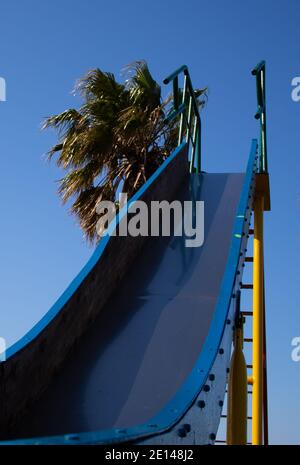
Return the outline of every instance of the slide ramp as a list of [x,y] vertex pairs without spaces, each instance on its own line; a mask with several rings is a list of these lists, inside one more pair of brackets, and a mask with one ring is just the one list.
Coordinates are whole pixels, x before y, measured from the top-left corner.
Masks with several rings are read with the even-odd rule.
[[[69,440],[78,440],[84,443],[123,442],[118,435],[125,432],[125,440],[140,442],[148,435],[153,437],[155,427],[160,434],[167,431],[181,419],[186,410],[172,409],[172,418],[154,423],[181,393],[202,356],[209,361],[205,370],[199,370],[198,386],[194,379],[189,399],[179,403],[188,409],[195,399],[195,393],[201,392],[219,349],[223,332],[219,331],[214,348],[206,355],[208,341],[211,337],[212,326],[224,327],[226,320],[215,322],[226,275],[233,275],[241,264],[240,259],[241,237],[238,245],[232,250],[233,231],[237,225],[238,209],[246,207],[252,176],[253,163],[256,147],[253,142],[247,174],[186,174],[173,198],[180,201],[204,201],[204,244],[200,247],[186,247],[186,237],[149,237],[126,273],[93,323],[81,339],[58,374],[22,417],[5,435],[7,442],[31,443],[31,438],[43,437],[33,443],[63,443]],[[233,314],[231,302],[223,298],[226,307],[222,315]],[[227,354],[224,364],[228,365],[232,337],[227,337]],[[224,376],[217,396],[225,395],[225,377]],[[240,230],[244,230],[244,217],[240,223]],[[219,421],[221,412],[219,408],[217,416]]]
[[104,429],[129,427],[149,421],[170,401],[185,380],[195,364],[205,340],[219,293],[228,255],[232,229],[243,180],[243,174],[205,174],[188,177],[177,197],[181,202],[189,200],[204,200],[205,218],[205,238],[203,246],[186,248],[185,243],[186,237],[152,238],[134,263],[130,272],[76,350],[58,378],[32,409],[16,433],[14,437],[45,436],[64,434],[71,431],[90,431]]

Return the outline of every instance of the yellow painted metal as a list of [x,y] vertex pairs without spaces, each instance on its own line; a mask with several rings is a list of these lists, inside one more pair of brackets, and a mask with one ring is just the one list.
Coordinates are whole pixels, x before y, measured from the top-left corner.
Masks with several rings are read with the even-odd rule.
[[234,348],[231,360],[230,371],[228,386],[227,422],[227,445],[243,445],[247,444],[247,371],[245,358],[243,352],[243,322],[235,328],[234,344]]
[[263,442],[263,423],[262,419],[263,413],[263,314],[264,310],[263,305],[263,224],[264,198],[262,195],[258,195],[255,201],[254,208],[254,223],[253,278],[253,376],[252,411],[252,445],[261,445]]

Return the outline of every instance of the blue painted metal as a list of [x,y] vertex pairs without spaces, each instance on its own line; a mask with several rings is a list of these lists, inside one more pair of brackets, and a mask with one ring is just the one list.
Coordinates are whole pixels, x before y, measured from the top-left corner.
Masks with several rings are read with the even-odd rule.
[[[0,444],[107,444],[125,442],[140,442],[154,436],[166,434],[175,427],[194,405],[202,391],[203,386],[208,382],[208,378],[212,368],[221,355],[220,348],[223,348],[224,337],[228,338],[230,326],[226,324],[228,318],[232,318],[232,298],[239,284],[237,272],[241,269],[244,257],[251,212],[251,204],[253,200],[255,176],[257,169],[257,141],[253,140],[240,200],[234,225],[228,259],[219,297],[207,337],[200,355],[189,377],[171,401],[150,421],[144,424],[125,429],[114,429],[110,430],[31,439],[27,440],[3,441]],[[87,274],[99,259],[108,241],[114,227],[101,242],[94,255],[52,309],[28,335],[11,348],[8,357],[22,348],[44,328],[54,317],[59,311],[62,306],[79,285]],[[132,199],[127,208],[143,194],[156,177],[162,174],[169,162],[180,153],[180,146],[138,192]],[[119,222],[125,213],[121,211]]]
[[252,71],[252,73],[256,78],[257,102],[258,107],[255,116],[255,118],[260,120],[260,154],[259,158],[260,160],[259,173],[268,173],[267,147],[266,116],[266,81],[265,77],[266,73],[266,66],[265,61],[261,61]]
[[115,228],[121,221],[135,202],[140,199],[145,192],[162,173],[173,159],[180,153],[186,144],[185,140],[176,149],[163,163],[147,181],[128,202],[121,210],[117,216],[115,225],[114,223],[109,227],[107,232],[100,242],[95,251],[87,263],[55,303],[39,322],[25,335],[18,341],[7,349],[6,354],[6,360],[8,360],[16,353],[21,350],[40,334],[46,327],[56,316],[67,302],[72,296],[99,260],[100,259]]
[[168,84],[172,81],[173,81],[175,77],[176,77],[183,72],[187,71],[188,69],[189,68],[185,65],[183,65],[180,67],[172,73],[166,78],[165,78],[163,82],[164,84]]

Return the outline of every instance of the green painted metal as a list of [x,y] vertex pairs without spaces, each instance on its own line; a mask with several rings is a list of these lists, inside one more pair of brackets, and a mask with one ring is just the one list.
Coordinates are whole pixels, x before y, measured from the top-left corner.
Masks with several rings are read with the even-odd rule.
[[[169,122],[180,116],[178,140],[178,146],[180,146],[184,138],[189,147],[191,143],[190,164],[190,171],[192,172],[201,173],[201,121],[197,98],[195,94],[187,66],[183,65],[163,80],[164,84],[168,84],[172,82],[173,86],[173,110],[166,116],[166,121]],[[182,73],[184,76],[184,81],[183,90],[179,89],[179,77]],[[181,103],[179,100],[182,94]]]
[[267,150],[267,143],[266,120],[266,84],[265,86],[266,78],[266,66],[265,61],[261,61],[252,71],[252,75],[256,77],[257,103],[258,107],[255,116],[255,118],[260,120],[260,157],[259,155],[260,163],[260,173],[268,173]]

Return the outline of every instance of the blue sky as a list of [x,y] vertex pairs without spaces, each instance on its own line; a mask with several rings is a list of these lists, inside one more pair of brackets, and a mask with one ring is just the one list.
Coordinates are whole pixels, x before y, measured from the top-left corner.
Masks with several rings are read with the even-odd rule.
[[54,0],[41,2],[36,0],[1,2],[0,55],[0,76],[5,78],[7,85],[7,102],[0,102],[0,143],[1,165],[0,177],[1,215],[0,245],[1,255],[0,282],[1,296],[0,333],[10,344],[23,335],[48,309],[80,269],[92,252],[83,241],[81,232],[73,219],[61,205],[57,196],[55,180],[61,178],[61,173],[42,158],[56,138],[54,132],[40,132],[42,118],[78,104],[78,100],[70,93],[77,78],[93,67],[113,72],[121,79],[120,70],[134,59],[146,59],[155,78],[159,81],[181,64],[188,64],[195,87],[209,86],[209,102],[203,114],[203,168],[207,171],[243,171],[246,165],[251,139],[258,136],[258,125],[253,117],[256,107],[255,80],[250,74],[251,67],[264,58],[267,63],[268,142],[272,197],[272,211],[265,216],[265,243],[268,323],[270,431],[272,443],[299,443],[300,402],[299,398],[300,364],[291,361],[291,338],[300,336],[299,289],[299,193],[299,138],[300,104],[291,100],[291,79],[300,75],[299,42],[300,3],[296,0],[254,0],[241,2],[237,0],[191,0],[185,3],[177,0],[151,1],[135,0],[107,2],[99,0]]

